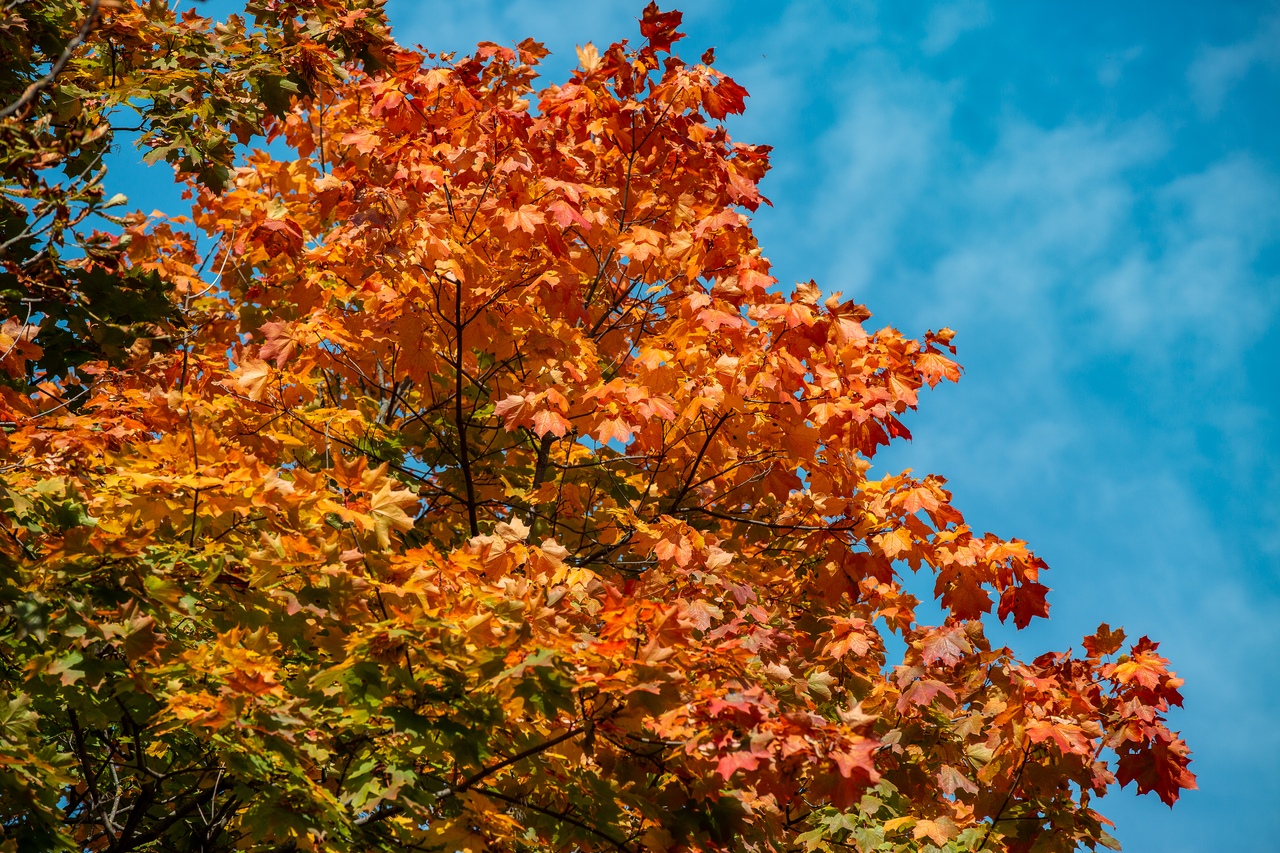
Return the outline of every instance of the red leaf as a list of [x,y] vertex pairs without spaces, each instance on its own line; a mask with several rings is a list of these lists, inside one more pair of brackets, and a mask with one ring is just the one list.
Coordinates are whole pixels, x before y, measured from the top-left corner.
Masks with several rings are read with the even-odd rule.
[[669,52],[673,43],[684,37],[683,33],[676,32],[676,27],[682,22],[682,13],[678,11],[661,12],[655,1],[650,3],[644,10],[640,25],[641,33],[655,51]]
[[1102,623],[1094,634],[1084,638],[1083,644],[1089,656],[1095,658],[1112,654],[1119,650],[1125,638],[1124,629],[1111,630],[1108,624]]
[[1122,786],[1134,781],[1140,794],[1155,791],[1162,801],[1171,806],[1179,798],[1182,790],[1197,790],[1196,778],[1189,770],[1189,750],[1183,741],[1167,730],[1162,730],[1157,737],[1141,745],[1127,743],[1119,749],[1120,757],[1116,777]]
[[972,651],[972,647],[962,628],[958,626],[948,629],[931,629],[924,639],[921,647],[923,660],[926,666],[940,662],[949,666],[954,665],[962,659],[963,655]]
[[1002,622],[1010,615],[1014,616],[1015,625],[1019,628],[1026,628],[1033,617],[1048,617],[1049,607],[1047,600],[1048,587],[1033,581],[1005,588],[1001,595],[998,616]]
[[846,746],[844,749],[832,751],[830,755],[840,775],[846,778],[863,778],[870,782],[878,781],[879,776],[874,763],[874,754],[879,745],[878,741],[868,738],[864,738]]
[[760,763],[760,757],[749,751],[740,751],[722,755],[715,770],[727,781],[737,770],[752,771],[757,769]]
[[569,429],[569,422],[557,412],[543,409],[534,413],[533,418],[533,431],[540,437],[548,433],[562,438]]
[[900,695],[897,705],[899,713],[904,713],[912,706],[926,707],[931,704],[940,693],[955,702],[957,697],[954,691],[941,681],[930,679],[917,679]]
[[263,324],[261,328],[265,336],[265,341],[259,351],[259,355],[262,359],[274,361],[278,368],[282,368],[296,350],[296,344],[288,334],[290,323],[283,321],[273,321]]
[[1041,743],[1047,740],[1052,740],[1063,754],[1091,755],[1093,751],[1093,742],[1083,734],[1083,730],[1077,725],[1046,720],[1036,720],[1027,725],[1026,733],[1032,743]]

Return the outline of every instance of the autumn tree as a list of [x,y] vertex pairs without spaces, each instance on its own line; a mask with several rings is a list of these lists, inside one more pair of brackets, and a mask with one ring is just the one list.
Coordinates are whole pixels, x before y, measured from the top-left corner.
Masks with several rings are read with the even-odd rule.
[[[1102,627],[1078,650],[1024,660],[987,640],[983,622],[1047,617],[1045,564],[1021,541],[970,530],[939,476],[870,475],[877,448],[910,436],[901,420],[926,386],[959,379],[950,329],[913,337],[868,326],[869,311],[812,283],[781,289],[750,229],[769,149],[731,141],[720,121],[742,110],[746,92],[720,71],[672,55],[680,14],[645,9],[638,46],[584,47],[567,82],[535,89],[540,44],[481,45],[473,56],[423,55],[394,44],[376,2],[264,0],[221,24],[164,5],[60,1],[6,6],[0,40],[14,60],[3,72],[4,333],[0,481],[0,817],[4,850],[1046,851],[1115,846],[1095,801],[1129,782],[1171,804],[1193,783],[1186,746],[1164,723],[1180,685],[1152,641]],[[171,162],[195,201],[193,218],[104,217],[100,154],[129,110],[153,159]],[[928,625],[908,588],[930,588],[946,618]],[[256,132],[276,144],[249,151]]]

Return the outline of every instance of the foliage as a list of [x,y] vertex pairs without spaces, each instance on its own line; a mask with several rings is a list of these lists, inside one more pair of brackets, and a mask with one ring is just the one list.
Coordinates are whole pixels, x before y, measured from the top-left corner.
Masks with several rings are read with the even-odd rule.
[[[125,219],[73,261],[58,255],[59,237],[80,222],[63,203],[49,232],[6,261],[10,288],[42,300],[31,317],[15,296],[4,331],[0,606],[0,816],[6,849],[185,850],[1062,850],[1115,844],[1093,802],[1119,783],[1172,801],[1193,784],[1186,746],[1163,722],[1180,686],[1151,642],[1102,627],[1077,654],[1049,653],[1028,662],[986,640],[982,620],[1047,617],[1045,566],[1024,544],[969,529],[939,476],[869,476],[876,448],[909,435],[900,419],[925,386],[960,378],[948,329],[913,340],[892,329],[866,330],[867,310],[807,283],[782,296],[750,228],[769,149],[732,142],[718,121],[742,110],[745,91],[722,73],[672,56],[680,14],[644,11],[641,46],[582,47],[570,81],[534,91],[540,44],[483,45],[470,57],[420,55],[392,45],[376,5],[256,3],[257,26],[173,17],[162,3],[106,9],[58,80],[5,126],[8,179],[46,197],[81,191],[80,211],[103,207],[84,182],[44,182],[41,162],[68,163],[95,142],[57,127],[58,110],[76,109],[75,128],[103,127],[111,107],[138,109],[153,154],[175,163],[197,199],[194,223],[217,244],[201,257],[182,220]],[[0,33],[25,49],[27,80],[69,39],[78,4]],[[158,333],[109,347],[103,330],[133,313],[58,324],[101,300],[126,304],[140,281]],[[927,578],[947,618],[937,626],[917,621],[914,578]],[[278,155],[255,151],[233,168],[234,144],[260,122]],[[39,207],[6,201],[13,226],[31,230]],[[42,289],[55,283],[75,294],[56,307]]]
[[[163,291],[176,283],[159,281],[126,262],[118,228],[139,221],[107,212],[128,202],[123,194],[103,199],[104,158],[119,132],[135,133],[149,163],[168,161],[200,185],[223,188],[239,144],[273,128],[289,111],[292,96],[310,97],[345,80],[344,67],[360,60],[370,69],[378,67],[392,44],[378,4],[370,0],[331,0],[304,3],[252,0],[243,15],[218,23],[189,11],[178,19],[164,2],[119,4],[102,0],[29,0],[7,3],[0,13],[0,105],[0,298],[5,316],[40,317],[45,349],[57,352],[60,363],[47,365],[51,374],[62,375],[66,366],[105,356],[120,361],[131,346],[167,342],[180,323]],[[121,115],[135,114],[137,125],[121,126]],[[109,233],[87,228],[93,224],[118,226]]]

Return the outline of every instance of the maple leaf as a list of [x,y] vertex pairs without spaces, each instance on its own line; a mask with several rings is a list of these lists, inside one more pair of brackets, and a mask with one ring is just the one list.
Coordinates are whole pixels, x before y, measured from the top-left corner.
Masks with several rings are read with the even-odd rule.
[[661,12],[655,2],[650,2],[644,9],[640,24],[641,35],[648,40],[654,51],[669,52],[674,42],[683,38],[683,34],[676,32],[676,28],[680,25],[683,15],[678,11]]
[[723,77],[714,87],[704,90],[704,103],[708,110],[708,114],[717,119],[723,119],[729,114],[741,114],[745,109],[745,100],[748,94],[747,90],[728,77]]
[[278,320],[262,324],[261,330],[266,340],[259,350],[259,356],[263,359],[275,362],[277,368],[282,368],[296,350],[296,343],[289,334],[290,325]]
[[528,401],[524,395],[518,394],[510,394],[495,405],[494,414],[501,418],[507,419],[507,416],[513,413],[518,413],[524,408]]
[[872,757],[878,745],[875,741],[868,739],[860,739],[852,744],[831,753],[831,757],[842,776],[852,777],[856,774],[860,774],[872,781],[876,780],[878,776]]
[[917,840],[928,838],[940,847],[944,845],[958,834],[958,828],[952,820],[944,815],[935,819],[920,819],[913,828],[913,837]]
[[599,442],[606,443],[615,440],[624,445],[630,442],[634,429],[624,420],[620,418],[612,418],[601,421],[594,434]]
[[937,497],[928,486],[918,486],[907,491],[899,496],[895,497],[895,502],[900,502],[902,507],[906,512],[914,514],[923,509],[929,512],[938,511],[939,504]]
[[937,353],[925,352],[918,355],[916,359],[916,365],[920,372],[922,378],[932,387],[936,387],[944,378],[952,382],[960,382],[960,367],[956,363]]
[[658,541],[654,547],[654,553],[661,561],[673,561],[680,566],[688,565],[692,556],[692,546],[685,537],[677,537],[676,539],[666,538]]
[[979,790],[978,786],[966,775],[951,765],[943,765],[938,774],[939,788],[948,796],[954,796],[958,790],[973,794],[977,794]]
[[898,713],[905,713],[912,705],[924,707],[931,705],[939,694],[945,696],[953,702],[957,699],[955,692],[943,682],[933,679],[918,679],[902,692],[897,703]]
[[1030,624],[1032,617],[1047,617],[1049,606],[1047,599],[1048,587],[1034,581],[1007,587],[1001,594],[997,614],[1002,621],[1010,615],[1014,616],[1015,625],[1019,628],[1023,628]]
[[545,217],[535,206],[527,204],[503,216],[503,222],[506,229],[513,232],[518,230],[533,235],[538,225],[545,223]]
[[296,221],[287,217],[283,218],[265,220],[257,225],[253,233],[255,239],[261,241],[268,251],[274,254],[296,254],[301,250],[304,240],[304,234],[302,229]]
[[1125,638],[1125,634],[1122,629],[1112,630],[1106,623],[1102,623],[1094,634],[1085,638],[1083,644],[1090,657],[1096,658],[1112,654],[1120,649]]
[[723,619],[724,611],[716,605],[700,600],[694,600],[686,604],[680,617],[698,630],[705,631],[710,627],[714,620]]
[[914,541],[910,531],[905,528],[896,528],[876,538],[876,540],[885,556],[892,560],[913,549]]
[[1041,743],[1050,739],[1063,754],[1072,754],[1091,755],[1093,751],[1093,742],[1084,735],[1082,729],[1074,724],[1049,720],[1037,720],[1028,724],[1026,731],[1028,739],[1033,743]]
[[394,490],[394,483],[388,479],[370,499],[370,515],[374,518],[379,545],[383,548],[389,547],[389,533],[392,528],[404,533],[413,528],[413,520],[403,511],[408,507],[416,507],[419,502],[418,496],[409,490]]
[[992,603],[989,593],[984,589],[981,581],[974,571],[966,571],[963,567],[952,565],[940,571],[935,582],[935,595],[943,606],[948,608],[957,619],[977,619],[991,610]]
[[921,647],[923,660],[926,665],[932,665],[939,662],[949,666],[957,664],[964,655],[972,652],[972,646],[965,635],[962,627],[957,626],[949,629],[929,629],[922,640]]
[[585,73],[590,74],[599,69],[600,65],[600,56],[596,47],[589,42],[587,45],[579,47],[576,50],[579,63]]
[[26,375],[26,362],[39,359],[43,352],[43,348],[33,342],[40,328],[36,325],[19,323],[16,319],[8,319],[0,329],[0,364],[8,375],[16,379]]
[[550,434],[556,437],[563,437],[569,429],[570,424],[560,413],[544,409],[533,413],[533,431],[539,436]]
[[865,655],[870,649],[870,645],[866,631],[867,623],[860,619],[837,619],[832,629],[833,639],[825,646],[824,653],[828,656],[838,659],[849,653],[859,656]]
[[727,782],[738,770],[753,771],[759,767],[761,761],[760,757],[749,751],[739,751],[723,755],[719,760],[715,769]]
[[381,140],[377,133],[369,130],[353,130],[343,135],[341,139],[342,144],[353,147],[362,154],[370,154],[379,149]]
[[272,376],[272,372],[269,364],[261,359],[249,358],[240,365],[235,374],[235,385],[252,400],[259,401],[263,399],[267,392]]
[[1139,745],[1127,744],[1121,748],[1116,777],[1122,786],[1136,781],[1138,793],[1156,792],[1163,802],[1171,806],[1180,798],[1182,791],[1197,789],[1195,777],[1189,770],[1189,751],[1184,742],[1165,730],[1160,732],[1151,740]]
[[547,204],[547,208],[556,224],[563,229],[576,226],[589,231],[592,224],[582,214],[580,210],[568,201],[561,199],[556,199]]
[[1168,660],[1155,653],[1156,645],[1144,636],[1134,645],[1130,655],[1121,656],[1110,669],[1112,677],[1123,685],[1133,682],[1148,690],[1154,690],[1163,684],[1168,678]]

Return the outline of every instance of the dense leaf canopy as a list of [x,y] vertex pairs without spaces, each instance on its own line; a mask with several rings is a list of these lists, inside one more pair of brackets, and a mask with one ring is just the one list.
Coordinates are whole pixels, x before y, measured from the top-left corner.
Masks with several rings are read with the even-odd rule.
[[[10,4],[0,22],[3,168],[0,490],[0,822],[5,850],[1034,850],[1114,845],[1095,800],[1128,782],[1171,803],[1193,784],[1186,746],[1163,722],[1180,686],[1151,642],[1102,627],[1081,649],[1024,661],[985,639],[983,621],[1047,617],[1044,565],[1022,542],[970,530],[939,476],[868,476],[876,448],[909,435],[901,420],[926,386],[959,379],[950,329],[914,337],[868,326],[869,311],[809,283],[781,289],[750,229],[770,151],[732,141],[719,121],[742,110],[746,92],[720,71],[673,56],[680,14],[645,9],[637,45],[585,46],[569,81],[535,90],[540,44],[482,45],[472,57],[422,55],[395,45],[376,2],[254,2],[252,21],[173,17],[166,4]],[[124,113],[135,112],[150,159],[172,162],[196,202],[192,218],[109,217],[100,159]],[[946,616],[940,625],[919,621],[911,589],[930,589]],[[244,148],[256,132],[274,142],[267,151]]]

